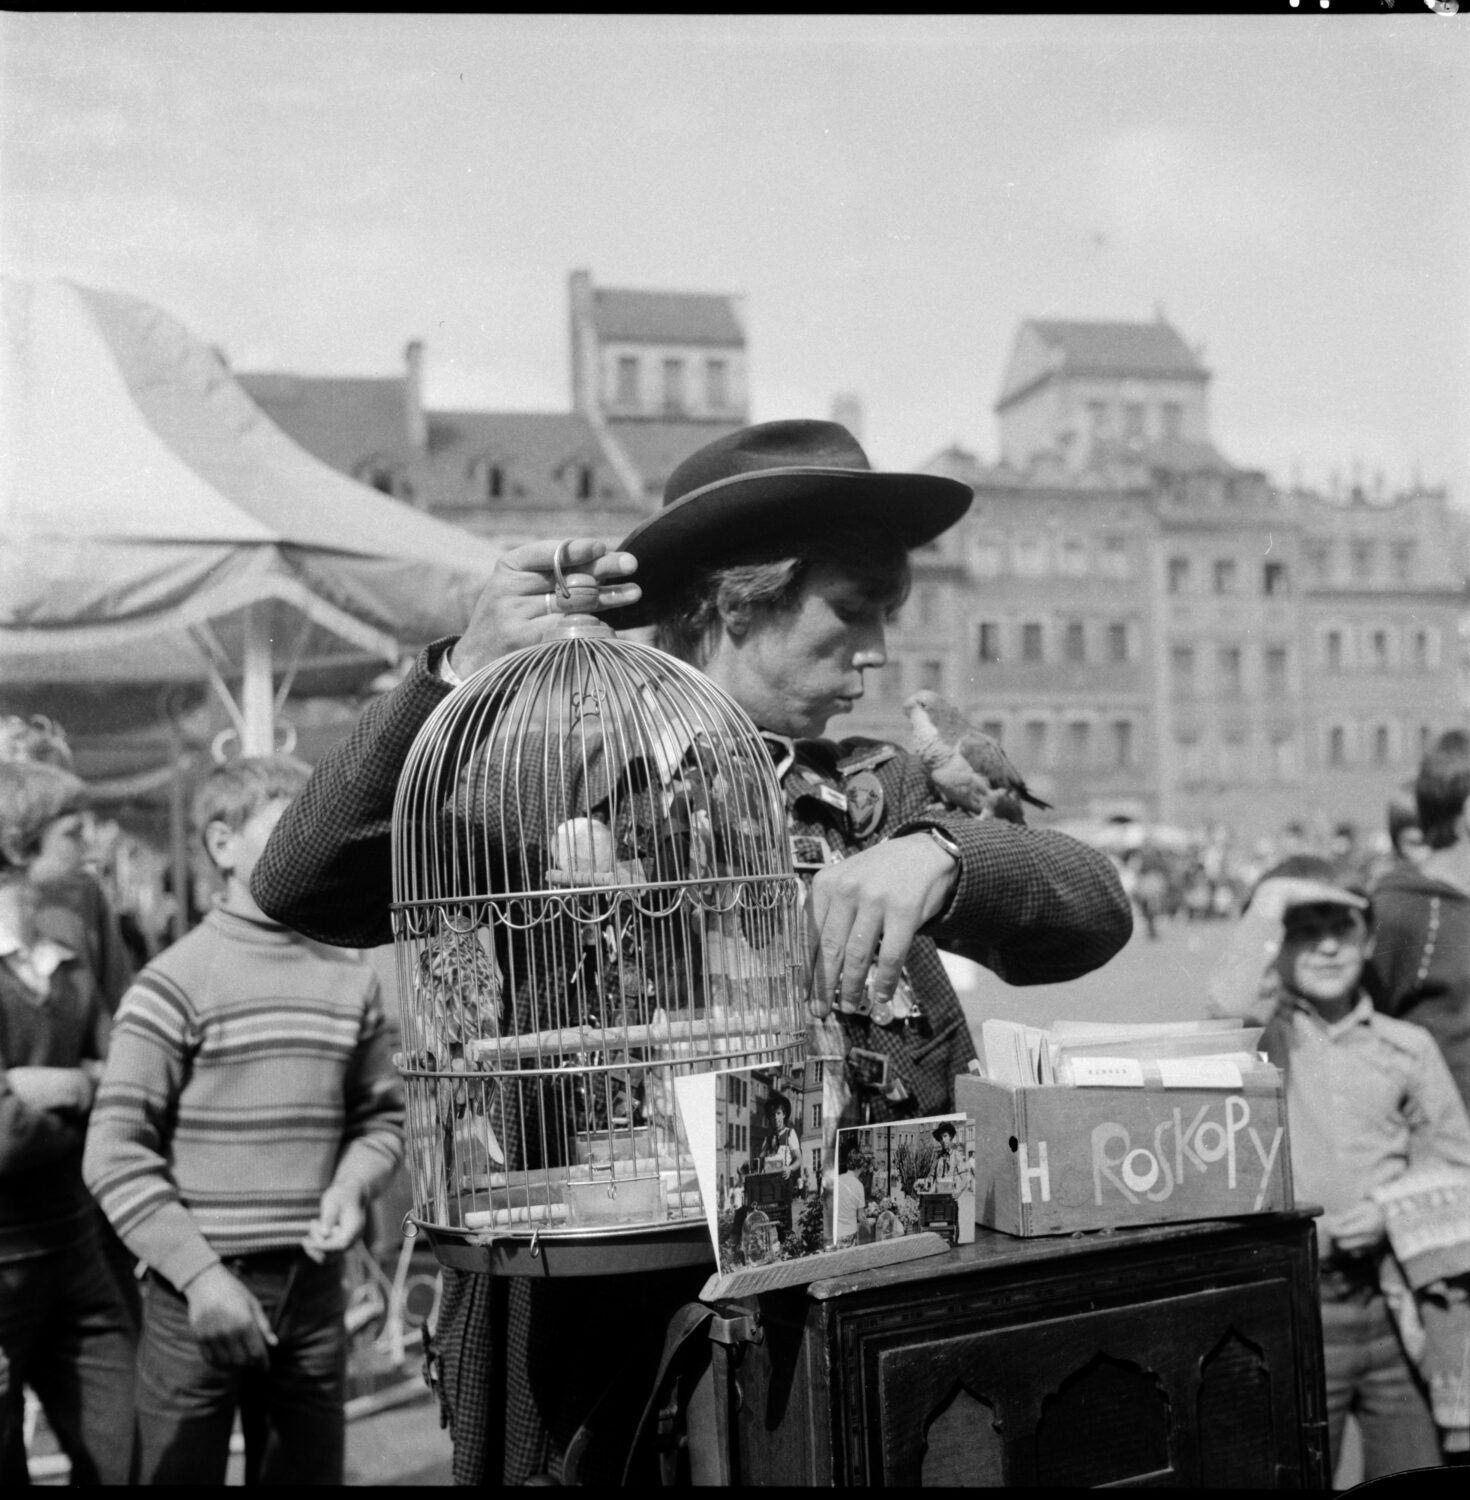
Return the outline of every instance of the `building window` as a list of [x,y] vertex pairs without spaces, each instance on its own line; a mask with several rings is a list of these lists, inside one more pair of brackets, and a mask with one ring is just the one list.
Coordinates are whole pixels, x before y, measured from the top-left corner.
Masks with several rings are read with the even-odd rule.
[[1088,571],[1088,559],[1086,543],[1082,538],[1068,537],[1062,540],[1060,560],[1060,570],[1063,575],[1071,577],[1085,576]]
[[618,405],[624,407],[637,407],[639,403],[639,359],[635,356],[619,356],[617,363],[616,392],[615,399]]
[[1385,724],[1378,724],[1374,729],[1372,745],[1373,764],[1381,767],[1390,764],[1391,752],[1390,744],[1391,738],[1389,726]]
[[1124,425],[1124,437],[1130,443],[1142,443],[1144,436],[1144,407],[1142,402],[1128,402],[1123,407]]
[[1186,783],[1197,783],[1203,779],[1204,773],[1203,749],[1198,738],[1194,736],[1182,736],[1177,740],[1178,758],[1181,780]]
[[1288,650],[1284,647],[1267,647],[1265,654],[1265,666],[1266,688],[1268,695],[1275,697],[1285,696],[1288,691]]
[[1024,730],[1026,759],[1029,764],[1040,766],[1047,764],[1048,743],[1047,724],[1042,720],[1031,720],[1026,722]]
[[971,571],[978,577],[995,577],[1000,575],[1003,570],[1003,549],[998,541],[977,539],[971,542],[969,557]]
[[822,1119],[822,1104],[819,1102],[813,1102],[810,1107],[810,1130],[815,1131],[821,1127]]
[[982,722],[981,727],[982,732],[999,744],[1003,744],[1004,740],[1005,726],[1003,721],[997,720],[987,720]]
[[1271,742],[1272,772],[1274,779],[1281,783],[1291,783],[1297,779],[1297,765],[1296,742],[1294,736],[1288,732],[1279,732],[1273,735]]
[[1334,725],[1329,729],[1327,743],[1327,762],[1330,767],[1339,768],[1346,764],[1346,729],[1340,725]]
[[1221,692],[1227,695],[1236,696],[1241,694],[1243,688],[1242,671],[1242,653],[1240,648],[1235,646],[1225,646],[1219,648],[1217,660]]
[[1066,662],[1075,663],[1082,663],[1086,660],[1085,637],[1085,628],[1082,622],[1073,621],[1067,624],[1064,635],[1064,654]]
[[586,501],[593,497],[594,489],[594,470],[592,466],[587,464],[577,465],[576,474],[575,494],[578,500]]
[[1305,554],[1307,565],[1314,582],[1321,584],[1328,581],[1330,569],[1329,545],[1322,542],[1313,542],[1306,545]]
[[1437,656],[1438,636],[1427,629],[1421,628],[1415,630],[1413,638],[1414,667],[1421,671],[1430,670],[1437,666]]
[[1213,574],[1214,594],[1219,595],[1229,595],[1235,593],[1237,580],[1237,565],[1234,559],[1217,559],[1213,566]]
[[1408,583],[1413,580],[1415,555],[1415,546],[1413,542],[1395,542],[1392,549],[1393,565],[1395,580],[1400,583]]
[[685,407],[684,388],[684,362],[681,358],[671,357],[663,360],[663,406],[665,411],[671,413],[682,413]]
[[1115,664],[1123,664],[1129,661],[1128,632],[1127,624],[1123,622],[1115,622],[1107,626],[1107,640],[1108,660]]
[[1100,563],[1100,571],[1103,576],[1116,579],[1123,579],[1131,575],[1127,537],[1119,535],[1107,535],[1102,538],[1102,553]]
[[1371,631],[1369,637],[1369,657],[1374,670],[1385,671],[1390,667],[1390,649],[1389,634],[1387,630],[1379,628]]
[[1018,576],[1029,577],[1043,577],[1047,571],[1047,549],[1045,539],[1034,536],[1022,536],[1015,541],[1015,571]]
[[1175,557],[1168,560],[1168,592],[1174,596],[1186,592],[1188,585],[1190,568],[1188,558]]
[[478,464],[474,476],[478,484],[483,500],[490,502],[503,498],[505,493],[505,471],[501,465],[487,459]]
[[1133,744],[1134,726],[1130,720],[1117,720],[1111,725],[1113,756],[1114,765],[1120,769],[1130,769],[1133,765]]
[[922,627],[933,625],[935,621],[937,598],[937,592],[933,587],[922,586],[914,591],[914,597],[918,625]]
[[1267,562],[1263,568],[1263,592],[1268,597],[1283,597],[1287,592],[1287,571],[1285,563],[1275,562]]
[[920,665],[920,689],[938,692],[943,692],[943,679],[942,662],[935,660],[925,660]]
[[705,370],[706,382],[706,405],[709,410],[719,412],[725,410],[729,403],[728,390],[728,368],[725,359],[707,359]]
[[1351,550],[1351,562],[1354,581],[1365,582],[1371,580],[1373,569],[1373,546],[1371,542],[1359,540],[1352,543]]
[[1022,661],[1028,663],[1039,663],[1043,661],[1043,626],[1039,623],[1029,622],[1022,625]]
[[1418,731],[1419,755],[1421,759],[1429,752],[1433,738],[1433,730],[1431,725],[1421,724]]
[[1084,767],[1089,764],[1091,753],[1091,724],[1084,720],[1076,720],[1068,723],[1066,734],[1066,746],[1068,759],[1073,766]]
[[1169,440],[1180,440],[1183,434],[1183,406],[1176,402],[1164,402],[1162,406],[1162,424],[1164,437]]
[[1094,400],[1086,402],[1086,407],[1091,435],[1094,442],[1106,436],[1107,428],[1107,402]]
[[1221,779],[1230,783],[1239,783],[1246,780],[1248,752],[1247,742],[1244,737],[1237,733],[1227,735],[1223,740],[1220,747],[1220,771]]
[[1187,694],[1194,692],[1196,652],[1192,646],[1173,646],[1171,650],[1171,667],[1173,682],[1176,691]]
[[1344,655],[1343,634],[1341,630],[1333,629],[1327,632],[1325,638],[1325,667],[1332,672],[1341,672],[1344,668]]
[[977,658],[982,663],[998,663],[1001,659],[1001,628],[999,622],[991,621],[981,621],[978,627],[977,636]]

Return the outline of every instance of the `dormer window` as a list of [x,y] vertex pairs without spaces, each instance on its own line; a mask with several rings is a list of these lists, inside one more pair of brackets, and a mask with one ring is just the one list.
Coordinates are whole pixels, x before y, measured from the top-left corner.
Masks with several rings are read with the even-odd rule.
[[583,501],[590,500],[594,493],[594,470],[591,464],[581,464],[576,467],[575,478],[575,491],[577,499]]
[[639,404],[639,361],[637,356],[625,355],[618,358],[617,364],[615,401],[618,406],[626,408],[636,408]]
[[706,361],[706,407],[713,412],[719,412],[725,410],[729,402],[728,379],[728,366],[724,359],[711,358]]

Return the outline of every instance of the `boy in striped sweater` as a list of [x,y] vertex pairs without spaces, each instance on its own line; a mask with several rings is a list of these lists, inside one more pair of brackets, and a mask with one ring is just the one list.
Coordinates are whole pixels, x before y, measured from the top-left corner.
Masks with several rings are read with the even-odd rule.
[[275,824],[309,773],[287,757],[257,757],[217,769],[201,788],[194,809],[205,847],[226,881],[226,892],[200,926],[146,966],[122,1001],[86,1144],[83,1175],[123,1240],[149,1266],[138,1364],[136,1481],[143,1483],[223,1483],[236,1407],[247,1439],[246,1482],[342,1483],[346,1349],[340,1255],[363,1231],[369,1199],[386,1183],[401,1156],[403,1107],[376,979],[359,955],[313,942],[265,918],[249,893],[249,876]]

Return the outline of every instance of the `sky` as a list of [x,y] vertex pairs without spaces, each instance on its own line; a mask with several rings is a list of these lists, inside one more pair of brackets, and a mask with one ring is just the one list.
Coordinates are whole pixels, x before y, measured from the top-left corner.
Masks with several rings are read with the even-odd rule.
[[409,338],[426,341],[426,397],[431,408],[568,409],[567,274],[585,267],[598,285],[742,294],[745,299],[753,420],[827,415],[838,391],[860,394],[869,455],[881,467],[914,467],[954,442],[992,459],[999,448],[993,406],[1019,325],[1028,316],[1149,321],[1160,307],[1210,367],[1213,437],[1234,462],[1319,486],[1382,473],[1391,491],[1418,474],[1470,506],[1470,27],[1407,5],[1378,15],[846,17],[435,16],[7,13],[0,16],[0,264],[10,274],[67,276],[155,301],[244,370],[396,375]]

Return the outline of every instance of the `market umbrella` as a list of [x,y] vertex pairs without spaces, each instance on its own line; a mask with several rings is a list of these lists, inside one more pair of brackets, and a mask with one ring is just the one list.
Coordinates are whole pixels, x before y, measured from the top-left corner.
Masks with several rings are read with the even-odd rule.
[[247,753],[273,748],[275,714],[293,683],[357,686],[425,641],[460,627],[501,549],[346,477],[303,451],[252,404],[218,356],[161,310],[140,299],[63,282],[3,279],[3,416],[0,421],[0,679],[11,692],[209,683],[226,707]]

